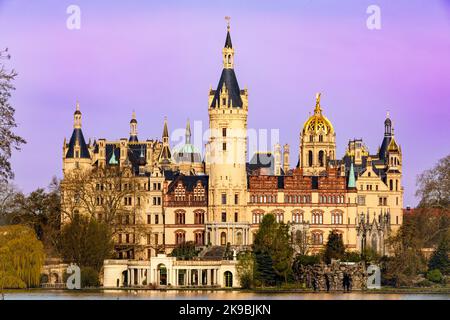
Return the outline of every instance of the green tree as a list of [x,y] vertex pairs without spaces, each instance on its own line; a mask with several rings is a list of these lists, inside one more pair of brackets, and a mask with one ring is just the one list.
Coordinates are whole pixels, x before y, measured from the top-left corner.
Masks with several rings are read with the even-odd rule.
[[34,231],[28,227],[15,225],[16,226],[6,226],[0,227],[0,289],[5,288],[19,288],[34,287],[40,285],[40,275],[45,256],[42,243],[37,239]]
[[6,69],[4,65],[1,61],[9,60],[10,56],[7,49],[3,51],[0,51],[0,179],[4,182],[14,177],[13,171],[11,165],[10,160],[13,150],[20,150],[20,146],[26,142],[23,138],[15,134],[13,130],[17,127],[17,124],[14,117],[15,113],[15,109],[10,105],[11,92],[16,89],[13,84],[17,74],[14,70],[10,71]]
[[431,257],[428,263],[428,267],[430,271],[435,269],[439,270],[442,274],[449,274],[450,269],[449,252],[449,244],[448,237],[443,237],[441,241]]
[[283,278],[286,284],[288,280],[288,276],[292,273],[292,260],[293,252],[292,247],[290,242],[289,229],[289,225],[283,223],[279,223],[276,231],[276,235],[271,249],[272,253],[273,266],[276,273],[279,277]]
[[246,251],[239,253],[238,258],[238,263],[236,267],[238,276],[240,280],[241,287],[245,289],[249,289],[253,286],[254,278],[254,270],[255,260],[252,252]]
[[263,218],[254,240],[253,246],[253,250],[255,257],[255,280],[265,286],[275,284],[279,278],[286,280],[289,272],[292,253],[291,245],[287,226],[277,223],[273,214],[266,214]]
[[198,256],[198,251],[195,247],[195,243],[192,241],[188,241],[179,244],[173,249],[170,255],[171,256],[181,260],[192,260],[192,258]]
[[91,267],[85,267],[81,269],[81,284],[82,288],[91,287],[97,287],[100,285],[99,280],[99,275],[98,271]]
[[61,232],[60,251],[61,255],[66,262],[71,262],[75,263],[81,267],[90,267],[99,272],[103,265],[103,261],[111,257],[113,252],[113,240],[109,226],[94,219],[81,215],[76,215],[68,224],[64,225]]
[[345,247],[343,243],[342,237],[337,233],[333,231],[331,231],[328,237],[328,240],[325,247],[324,255],[324,259],[325,263],[330,264],[332,259],[340,259],[344,258],[345,252]]

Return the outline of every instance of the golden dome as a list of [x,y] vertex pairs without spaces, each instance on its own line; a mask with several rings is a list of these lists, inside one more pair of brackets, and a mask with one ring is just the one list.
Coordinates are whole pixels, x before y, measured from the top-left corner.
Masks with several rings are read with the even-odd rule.
[[314,110],[314,114],[304,123],[303,129],[303,133],[312,133],[317,134],[321,132],[326,135],[330,133],[334,135],[334,130],[333,126],[329,120],[322,114],[322,110],[320,106],[320,98],[321,94],[319,92],[316,96],[316,105]]

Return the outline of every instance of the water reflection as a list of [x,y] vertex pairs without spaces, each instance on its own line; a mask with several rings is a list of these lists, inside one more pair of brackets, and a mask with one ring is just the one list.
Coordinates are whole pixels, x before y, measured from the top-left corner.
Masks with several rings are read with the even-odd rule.
[[265,293],[234,291],[213,291],[191,290],[181,291],[169,290],[165,291],[153,290],[109,290],[89,291],[33,290],[27,291],[9,291],[5,293],[5,300],[127,300],[131,299],[150,300],[223,300],[231,299],[240,300],[358,300],[362,299],[367,300],[432,300],[436,299],[443,300],[450,300],[450,294],[434,294],[412,293],[404,294],[360,293],[362,292],[342,293]]

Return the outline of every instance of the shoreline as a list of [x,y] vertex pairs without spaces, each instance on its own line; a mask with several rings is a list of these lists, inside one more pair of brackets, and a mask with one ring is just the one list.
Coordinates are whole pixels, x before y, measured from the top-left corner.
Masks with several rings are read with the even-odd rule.
[[137,288],[133,287],[111,288],[95,287],[97,288],[85,288],[78,290],[71,290],[64,288],[40,288],[18,289],[6,289],[0,290],[0,294],[27,292],[58,292],[56,291],[78,293],[97,292],[104,292],[121,291],[125,292],[130,291],[153,291],[157,292],[172,291],[186,292],[193,291],[201,292],[202,291],[209,292],[213,291],[222,292],[236,292],[260,294],[290,294],[288,293],[321,294],[326,293],[331,295],[334,294],[346,294],[350,293],[367,294],[450,294],[450,287],[438,288],[392,288],[388,287],[379,289],[361,290],[354,290],[350,292],[336,291],[317,291],[306,289],[294,289],[272,288],[247,289],[231,288]]

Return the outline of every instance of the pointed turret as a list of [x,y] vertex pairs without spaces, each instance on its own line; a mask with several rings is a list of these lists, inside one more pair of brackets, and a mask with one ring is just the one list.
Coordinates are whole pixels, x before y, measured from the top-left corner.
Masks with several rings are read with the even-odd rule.
[[137,131],[137,125],[136,114],[134,110],[132,113],[132,118],[130,121],[130,133],[129,142],[138,142]]
[[223,70],[216,90],[210,90],[210,95],[213,95],[212,100],[210,100],[210,108],[243,108],[243,102],[242,95],[246,95],[246,90],[241,91],[234,71],[234,50],[231,41],[229,18],[227,17],[228,22],[226,39],[224,48],[222,49],[223,61]]
[[159,163],[165,167],[171,164],[172,163],[170,147],[169,142],[169,138],[167,122],[167,117],[165,117],[164,121],[164,125],[162,139],[163,140],[162,145],[162,149],[159,158]]
[[77,101],[76,105],[76,109],[74,113],[74,129],[67,148],[66,159],[75,158],[79,158],[90,159],[90,155],[89,151],[88,146],[85,141],[81,128],[81,124],[82,114],[80,110],[79,102]]
[[348,182],[348,188],[351,189],[355,189],[356,187],[355,175],[354,170],[353,162],[352,160],[350,167]]

